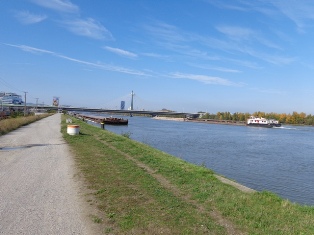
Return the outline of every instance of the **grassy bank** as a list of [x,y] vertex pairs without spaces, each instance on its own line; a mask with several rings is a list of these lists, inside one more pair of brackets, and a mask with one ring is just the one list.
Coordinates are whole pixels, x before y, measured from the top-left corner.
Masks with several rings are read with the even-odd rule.
[[217,180],[212,171],[200,166],[196,166],[140,143],[134,141],[122,135],[117,135],[77,120],[73,122],[79,124],[81,134],[76,136],[66,135],[65,116],[62,123],[62,131],[76,158],[77,165],[85,178],[93,199],[89,202],[99,208],[99,214],[93,216],[94,221],[102,224],[104,233],[113,234],[314,234],[314,208],[294,204],[268,192],[244,193],[229,185],[224,184]]
[[24,117],[20,117],[4,119],[0,121],[0,136],[10,132],[11,131],[12,131],[19,128],[19,127],[24,126],[31,123],[51,115],[52,114],[41,114],[43,115],[28,116]]

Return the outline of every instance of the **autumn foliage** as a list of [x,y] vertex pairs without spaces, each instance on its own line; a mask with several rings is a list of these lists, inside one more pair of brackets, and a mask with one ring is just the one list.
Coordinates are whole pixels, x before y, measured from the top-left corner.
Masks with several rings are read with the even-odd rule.
[[296,112],[292,112],[294,113],[290,114],[281,113],[283,114],[273,113],[267,113],[259,111],[251,114],[249,113],[243,113],[235,112],[237,113],[223,112],[218,112],[215,114],[211,114],[207,113],[201,117],[207,119],[225,120],[240,121],[244,121],[251,116],[262,117],[269,119],[275,119],[284,124],[305,125],[314,125],[314,116],[310,114],[308,115],[303,112],[300,113]]

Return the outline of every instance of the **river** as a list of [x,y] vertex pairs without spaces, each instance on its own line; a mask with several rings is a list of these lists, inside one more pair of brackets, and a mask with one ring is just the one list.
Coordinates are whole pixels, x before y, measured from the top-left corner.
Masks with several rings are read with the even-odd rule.
[[129,121],[129,126],[114,126],[106,125],[105,128],[110,131],[118,134],[129,133],[131,139],[141,142],[197,165],[203,165],[219,174],[223,175],[257,191],[267,190],[293,202],[305,205],[314,205],[314,128],[302,126],[283,126],[279,128],[264,128],[241,126],[185,122],[161,120],[157,120],[145,117],[128,117]]

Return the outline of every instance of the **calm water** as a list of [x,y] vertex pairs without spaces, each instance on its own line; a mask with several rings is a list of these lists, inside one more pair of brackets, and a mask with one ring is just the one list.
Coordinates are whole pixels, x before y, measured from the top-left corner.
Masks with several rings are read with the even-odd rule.
[[204,165],[218,173],[234,180],[246,186],[259,191],[265,190],[274,192],[282,197],[301,204],[314,205],[314,127],[298,127],[286,126],[279,128],[263,128],[240,126],[219,125],[198,123],[158,120],[142,117],[129,117],[129,126],[115,126],[105,125],[107,130],[120,134],[130,132],[132,139],[142,142],[192,163],[199,165]]

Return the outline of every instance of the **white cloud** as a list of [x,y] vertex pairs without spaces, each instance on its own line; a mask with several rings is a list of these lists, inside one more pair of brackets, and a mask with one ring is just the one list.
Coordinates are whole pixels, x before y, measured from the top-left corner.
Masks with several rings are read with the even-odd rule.
[[75,13],[79,12],[79,7],[68,0],[32,0],[35,4],[54,10],[62,12]]
[[9,44],[3,43],[4,45],[13,47],[18,48],[22,50],[27,52],[39,54],[40,53],[51,54],[55,54],[54,52],[42,49],[32,47],[24,45],[19,45]]
[[265,61],[272,64],[279,65],[287,65],[292,63],[296,61],[297,59],[296,57],[280,56],[281,55],[271,54],[267,54],[262,52],[258,52],[252,49],[247,49],[246,52],[251,56]]
[[83,36],[84,36],[96,39],[102,39],[113,40],[113,37],[111,33],[100,23],[91,18],[89,18],[85,20],[81,19],[70,20],[68,21],[62,22],[65,27],[72,32],[78,35]]
[[270,1],[270,3],[274,5],[283,14],[297,25],[299,30],[303,31],[304,28],[309,25],[310,26],[314,23],[308,24],[308,21],[313,21],[314,19],[314,2],[311,0],[297,1],[289,0],[287,1]]
[[255,32],[253,30],[246,28],[242,27],[228,26],[217,26],[216,29],[220,32],[224,34],[230,38],[238,40],[238,39],[243,40],[243,39],[245,40],[250,38],[255,35]]
[[148,57],[159,58],[168,58],[169,56],[159,54],[155,53],[143,53],[141,54]]
[[159,40],[162,40],[167,42],[171,42],[175,44],[177,42],[181,42],[186,41],[186,39],[179,31],[175,26],[168,24],[159,22],[154,25],[148,25],[144,26],[145,30],[154,36]]
[[244,11],[248,11],[247,10],[246,8],[239,5],[235,5],[237,4],[233,2],[234,3],[226,3],[220,0],[207,0],[205,1],[217,7],[230,10]]
[[117,72],[122,73],[133,75],[144,76],[150,76],[144,72],[136,70],[126,68],[118,66],[101,63],[95,63],[77,59],[75,58],[70,57],[54,52],[47,50],[37,48],[24,45],[2,44],[4,45],[13,47],[18,48],[24,51],[32,53],[45,54],[47,54],[60,58],[77,63],[86,65],[109,71]]
[[244,27],[233,26],[229,26],[225,25],[226,26],[217,26],[216,28],[217,30],[225,35],[232,40],[238,41],[242,41],[246,40],[247,41],[254,42],[256,41],[267,47],[277,49],[281,49],[281,47],[270,41],[266,39],[258,32],[254,30]]
[[39,15],[33,14],[28,11],[18,11],[16,12],[15,13],[15,17],[23,24],[31,24],[38,23],[46,19],[48,17],[44,15]]
[[231,73],[239,73],[242,71],[234,69],[233,69],[222,67],[213,66],[207,65],[199,64],[187,63],[191,66],[198,68],[209,70],[214,70],[222,72]]
[[217,7],[230,10],[243,11],[253,11],[258,12],[272,18],[277,17],[281,14],[288,18],[290,20],[297,26],[298,30],[303,32],[305,28],[309,26],[311,27],[314,24],[310,22],[314,20],[314,2],[311,0],[304,0],[300,1],[292,0],[283,1],[273,0],[265,0],[245,1],[239,0],[234,2],[230,4],[223,3],[223,1],[217,0],[207,0],[207,2]]
[[208,76],[207,75],[191,74],[177,73],[179,72],[171,74],[170,73],[170,77],[174,78],[187,79],[194,80],[207,84],[219,85],[228,86],[241,86],[244,84],[237,84],[230,81],[229,80],[218,77]]
[[119,55],[128,57],[132,58],[136,58],[138,55],[134,53],[124,50],[117,48],[110,47],[106,46],[107,47],[103,47],[104,49]]

